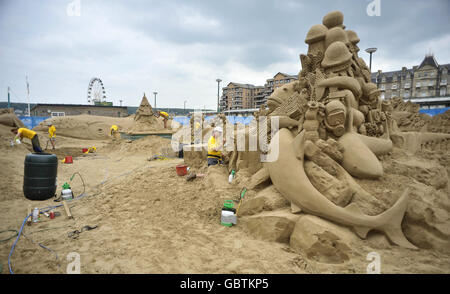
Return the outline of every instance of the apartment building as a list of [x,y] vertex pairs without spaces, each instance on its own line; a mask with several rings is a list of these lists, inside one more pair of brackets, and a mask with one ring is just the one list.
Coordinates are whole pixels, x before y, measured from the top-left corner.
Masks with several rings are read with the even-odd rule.
[[422,108],[441,108],[450,106],[450,85],[448,84],[449,78],[450,64],[439,65],[433,54],[427,54],[419,66],[413,66],[410,70],[405,67],[397,71],[383,72],[379,69],[377,73],[372,73],[372,82],[376,83],[381,92],[381,99],[387,99],[400,97],[407,101],[414,102],[420,104]]
[[235,110],[253,108],[259,108],[263,105],[266,106],[267,100],[274,90],[299,78],[295,75],[291,75],[279,72],[272,78],[266,80],[266,84],[263,86],[255,86],[251,84],[245,84],[230,82],[226,87],[222,88],[222,95],[220,101],[220,111],[231,110]]

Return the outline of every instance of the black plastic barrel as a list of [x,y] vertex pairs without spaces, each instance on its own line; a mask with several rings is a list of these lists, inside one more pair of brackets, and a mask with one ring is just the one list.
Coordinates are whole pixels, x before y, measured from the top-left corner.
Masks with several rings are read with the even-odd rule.
[[32,153],[25,156],[23,191],[26,198],[32,200],[45,200],[54,196],[56,191],[57,183],[57,172],[58,160],[56,155],[44,153]]

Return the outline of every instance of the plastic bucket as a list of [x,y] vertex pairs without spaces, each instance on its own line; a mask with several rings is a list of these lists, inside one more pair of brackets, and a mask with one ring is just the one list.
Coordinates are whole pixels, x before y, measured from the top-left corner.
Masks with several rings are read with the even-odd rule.
[[69,164],[69,163],[73,163],[73,160],[72,156],[66,156],[65,159],[64,163]]
[[87,153],[88,152],[88,148],[83,148],[82,151],[83,153]]
[[176,167],[176,171],[179,176],[183,176],[187,174],[187,165],[177,165]]

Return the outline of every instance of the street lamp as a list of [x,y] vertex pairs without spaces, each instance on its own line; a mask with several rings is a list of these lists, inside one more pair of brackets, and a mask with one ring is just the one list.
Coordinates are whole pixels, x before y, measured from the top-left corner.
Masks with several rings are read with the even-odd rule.
[[185,99],[184,104],[184,110],[183,114],[187,113],[186,112],[186,105],[187,101]]
[[156,96],[158,93],[157,92],[153,92],[154,96],[154,107],[156,110]]
[[372,53],[373,53],[378,49],[376,48],[369,48],[365,49],[366,52],[370,54],[370,63],[369,68],[371,73],[372,73],[371,69],[372,61]]
[[216,79],[217,84],[218,83],[217,98],[217,113],[219,113],[219,95],[220,83],[222,80],[218,78],[219,79]]

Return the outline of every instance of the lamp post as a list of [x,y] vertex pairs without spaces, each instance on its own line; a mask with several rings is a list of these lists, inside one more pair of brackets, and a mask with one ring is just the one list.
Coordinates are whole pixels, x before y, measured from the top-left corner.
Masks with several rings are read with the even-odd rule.
[[216,79],[217,84],[218,83],[217,98],[217,113],[219,113],[219,95],[220,83],[222,80],[218,78],[219,79]]
[[183,113],[185,116],[186,112],[186,105],[187,101],[185,99],[184,104],[184,111]]
[[372,73],[371,69],[372,61],[372,53],[373,53],[378,49],[373,47],[371,48],[369,48],[365,49],[366,52],[370,54],[370,59],[369,68],[371,73]]
[[11,108],[10,103],[10,88],[8,85],[8,97],[7,95],[8,99],[8,109]]
[[154,96],[154,107],[156,110],[156,96],[158,93],[157,92],[153,92]]

